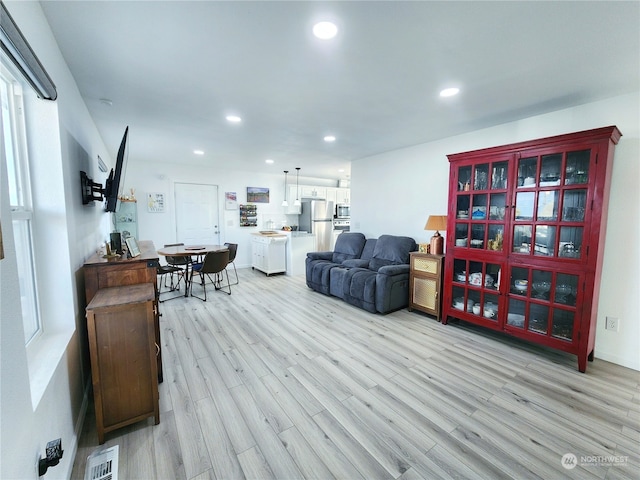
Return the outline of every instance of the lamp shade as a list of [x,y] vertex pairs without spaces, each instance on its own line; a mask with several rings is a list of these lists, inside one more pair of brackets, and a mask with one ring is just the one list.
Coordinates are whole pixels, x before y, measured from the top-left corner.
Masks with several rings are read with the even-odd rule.
[[428,219],[424,228],[426,230],[438,231],[441,230],[445,231],[447,226],[447,215],[429,215]]

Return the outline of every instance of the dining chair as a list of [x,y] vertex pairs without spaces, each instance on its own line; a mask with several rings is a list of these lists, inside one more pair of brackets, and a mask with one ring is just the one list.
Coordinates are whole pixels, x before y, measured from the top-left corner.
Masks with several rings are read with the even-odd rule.
[[[205,276],[209,278],[214,286],[215,290],[221,290],[230,295],[231,295],[228,272],[226,268],[229,262],[229,249],[207,253],[202,263],[193,264],[191,268],[190,285],[191,295],[206,302],[206,281]],[[204,293],[204,298],[193,294],[193,277],[196,273],[200,276],[200,284],[202,285]],[[222,276],[224,272],[226,275],[226,284],[222,285]],[[224,291],[225,287],[228,291]]]
[[[174,273],[178,273],[184,279],[186,284],[189,266],[192,262],[190,256],[166,256],[166,261],[168,266],[177,268],[178,270],[174,271]],[[175,243],[173,244],[165,244],[164,247],[183,246],[185,243]],[[173,275],[171,275],[171,281],[173,285]],[[179,277],[178,282],[178,287],[181,279]]]
[[[158,301],[163,302],[182,295],[182,294],[162,299],[163,294],[180,290],[180,282],[184,277],[184,270],[179,267],[168,265],[159,265],[157,269],[157,275],[159,276]],[[174,275],[179,276],[177,284],[174,284]],[[170,284],[167,286],[167,277],[170,277]],[[163,291],[163,284],[165,289]],[[186,278],[185,283],[186,285]]]
[[229,260],[228,264],[229,264],[233,265],[235,276],[235,282],[230,285],[237,285],[239,282],[237,271],[235,264],[235,260],[237,252],[238,244],[232,243],[225,243],[224,245],[228,248],[229,252]]

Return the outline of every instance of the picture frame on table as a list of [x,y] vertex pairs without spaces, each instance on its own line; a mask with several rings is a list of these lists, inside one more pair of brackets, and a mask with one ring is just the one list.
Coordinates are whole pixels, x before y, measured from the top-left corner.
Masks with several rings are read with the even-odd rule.
[[129,257],[134,258],[140,255],[141,253],[136,238],[132,236],[130,236],[126,238],[126,242],[128,249],[129,253]]

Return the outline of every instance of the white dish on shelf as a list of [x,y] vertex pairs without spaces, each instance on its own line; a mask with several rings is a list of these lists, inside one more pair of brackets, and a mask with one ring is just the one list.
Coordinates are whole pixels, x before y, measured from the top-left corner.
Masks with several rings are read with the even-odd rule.
[[507,324],[510,325],[517,327],[523,327],[524,325],[525,320],[525,316],[519,314],[509,313],[507,317]]

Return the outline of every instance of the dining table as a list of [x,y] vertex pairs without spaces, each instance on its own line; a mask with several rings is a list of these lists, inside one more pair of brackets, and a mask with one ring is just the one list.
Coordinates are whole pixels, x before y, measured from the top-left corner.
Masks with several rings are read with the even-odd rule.
[[[175,256],[179,257],[184,256],[195,258],[195,263],[199,262],[208,253],[228,250],[227,245],[203,244],[201,245],[174,245],[161,248],[157,250],[158,255],[165,256]],[[185,274],[185,297],[189,296],[190,279],[189,270],[191,264],[188,264]]]

